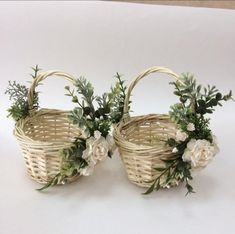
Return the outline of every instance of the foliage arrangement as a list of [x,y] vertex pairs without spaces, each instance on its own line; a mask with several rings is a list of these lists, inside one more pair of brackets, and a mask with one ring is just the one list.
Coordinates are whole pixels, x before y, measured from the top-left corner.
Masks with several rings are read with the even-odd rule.
[[[24,85],[22,85],[13,80],[13,82],[9,81],[9,83],[8,87],[5,92],[5,94],[8,94],[11,101],[13,102],[11,107],[8,110],[8,116],[12,117],[15,121],[21,120],[19,119],[24,118],[29,115],[29,109],[27,97],[28,93],[28,88]],[[35,92],[34,95],[33,109],[37,109],[39,107],[38,98],[38,92]],[[37,64],[35,67],[32,67],[33,73],[34,74],[30,74],[34,80],[40,70],[40,69]]]
[[222,101],[227,101],[232,99],[232,91],[225,95],[222,95],[215,86],[209,86],[202,88],[202,85],[197,85],[195,80],[191,74],[183,74],[179,80],[171,83],[175,89],[174,94],[179,97],[180,102],[172,106],[171,106],[169,114],[171,120],[177,124],[178,130],[176,133],[175,138],[169,138],[165,143],[172,148],[173,157],[161,160],[165,163],[165,167],[155,168],[160,174],[145,193],[148,194],[155,190],[159,190],[161,186],[167,188],[180,182],[185,182],[185,186],[187,190],[187,194],[195,192],[189,181],[193,179],[191,172],[196,169],[206,167],[207,165],[213,158],[219,150],[217,145],[216,138],[212,133],[209,127],[210,119],[206,117],[206,114],[212,114],[214,111],[216,106],[222,106]]
[[83,76],[76,80],[75,85],[76,89],[71,90],[69,86],[65,87],[67,96],[71,97],[73,103],[77,105],[70,113],[68,117],[71,123],[78,126],[82,131],[82,135],[76,138],[71,147],[64,149],[60,152],[62,159],[61,170],[51,181],[39,190],[44,190],[44,189],[62,182],[65,183],[70,178],[77,175],[89,176],[93,173],[95,165],[99,162],[105,160],[107,156],[111,157],[115,149],[115,143],[110,133],[112,130],[112,124],[119,122],[123,114],[124,103],[126,87],[118,72],[115,76],[117,81],[114,87],[111,87],[111,91],[100,96],[94,95],[94,88],[90,82],[88,82]]

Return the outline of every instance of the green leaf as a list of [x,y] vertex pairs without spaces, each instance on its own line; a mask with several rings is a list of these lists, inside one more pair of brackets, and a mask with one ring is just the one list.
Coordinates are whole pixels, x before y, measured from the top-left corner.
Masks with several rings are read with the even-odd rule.
[[219,103],[218,102],[216,98],[212,99],[207,103],[207,105],[208,107],[215,106]]
[[89,115],[91,111],[91,108],[87,106],[86,108],[85,106],[83,110],[85,115]]
[[180,91],[174,91],[174,94],[178,96],[181,96],[182,95]]
[[190,184],[186,183],[187,194],[186,192],[185,196],[186,196],[191,193],[195,193],[195,191],[194,191],[192,186]]
[[198,101],[199,106],[204,107],[206,106],[206,102],[204,100],[200,99]]
[[210,113],[209,114],[213,113],[213,111],[209,109],[206,109],[206,113]]
[[167,140],[167,144],[172,147],[174,147],[176,144],[176,142],[174,138],[170,138]]
[[147,195],[153,192],[155,188],[155,183],[157,182],[154,182],[147,190],[147,191],[141,194],[146,195]]
[[167,169],[165,168],[154,168],[155,170],[161,172]]
[[219,100],[223,99],[222,98],[222,94],[221,93],[217,93],[216,95],[216,99]]
[[197,89],[197,93],[200,93],[202,86],[200,85],[198,85]]
[[72,101],[72,102],[77,103],[78,101],[78,97],[77,96],[73,96]]
[[187,101],[187,97],[185,96],[181,96],[180,99],[181,102],[184,103]]
[[35,190],[39,191],[42,191],[52,186],[57,184],[58,180],[58,178],[60,175],[60,173],[59,173],[53,177],[49,182],[42,187],[38,189]]

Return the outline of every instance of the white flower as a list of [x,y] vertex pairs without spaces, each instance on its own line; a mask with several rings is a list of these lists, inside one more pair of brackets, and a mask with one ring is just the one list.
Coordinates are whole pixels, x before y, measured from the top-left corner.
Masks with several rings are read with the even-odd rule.
[[103,161],[107,158],[109,149],[109,145],[105,138],[103,137],[101,137],[93,143],[92,150],[92,156],[91,158],[95,163],[99,161]]
[[104,161],[107,157],[108,156],[108,152],[114,153],[114,152],[116,148],[115,142],[112,136],[108,134],[106,138],[106,140],[101,134],[101,132],[97,131],[94,132],[94,138],[93,136],[87,139],[86,144],[86,149],[83,151],[82,158],[86,160],[88,164],[88,166],[82,169],[81,172],[82,175],[87,176],[92,174],[94,169],[95,164],[96,164],[100,161]]
[[190,131],[194,131],[195,129],[195,125],[193,123],[189,123],[187,126],[187,130]]
[[207,166],[208,164],[218,152],[218,148],[217,145],[206,140],[201,140],[191,139],[188,143],[186,148],[182,157],[183,159],[183,161],[190,162],[192,166],[193,167],[198,168]]
[[172,153],[177,153],[178,151],[178,150],[175,146],[172,151]]
[[97,130],[95,131],[94,132],[94,136],[97,140],[98,139],[101,137],[101,132]]
[[109,145],[105,138],[99,134],[99,131],[95,131],[94,135],[96,136],[94,137],[89,137],[91,138],[87,139],[86,146],[86,150],[83,151],[83,158],[89,159],[95,163],[95,164],[99,161],[103,161],[107,158],[109,149]]
[[180,130],[179,129],[176,133],[176,141],[185,141],[188,136],[186,133]]
[[84,176],[89,176],[93,174],[95,165],[93,162],[90,162],[89,165],[85,166],[87,167],[81,169],[80,174]]

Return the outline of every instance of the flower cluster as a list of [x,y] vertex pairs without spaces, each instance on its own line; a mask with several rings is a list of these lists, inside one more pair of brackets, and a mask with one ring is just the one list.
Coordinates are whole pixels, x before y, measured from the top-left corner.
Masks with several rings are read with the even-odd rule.
[[[184,162],[188,162],[191,164],[192,168],[203,168],[207,166],[208,164],[219,151],[216,138],[213,134],[212,139],[212,143],[209,141],[204,139],[200,139],[196,140],[197,139],[193,138],[189,140],[182,156],[182,158]],[[189,137],[187,133],[186,133],[181,130],[177,130],[175,139],[180,145],[180,142],[184,142]],[[195,131],[195,127],[193,123],[189,123],[187,126],[187,130],[190,131]],[[172,151],[172,152],[177,154],[178,150],[175,146]]]
[[183,161],[186,162],[190,162],[192,167],[195,168],[203,168],[207,166],[208,164],[219,151],[219,149],[215,142],[211,143],[209,141],[202,139],[204,140],[198,139],[200,140],[192,139],[187,143],[187,147],[184,152],[182,156]]
[[93,174],[94,168],[97,163],[103,161],[107,158],[109,153],[113,154],[116,148],[115,143],[112,136],[108,134],[105,139],[97,129],[94,133],[94,138],[93,136],[87,139],[86,144],[86,149],[83,151],[82,158],[86,160],[88,163],[87,167],[81,169],[80,174],[84,176],[88,176]]
[[231,90],[228,94],[223,95],[217,90],[215,86],[210,86],[204,87],[203,92],[201,85],[197,85],[195,80],[191,75],[187,74],[182,76],[178,81],[172,83],[175,87],[174,95],[179,96],[180,102],[172,106],[169,115],[171,119],[176,125],[178,128],[173,138],[169,138],[166,143],[171,147],[173,155],[171,158],[161,160],[166,164],[166,168],[154,168],[161,173],[152,184],[146,192],[146,194],[151,193],[154,189],[158,190],[160,186],[169,188],[172,185],[181,182],[186,182],[187,194],[194,192],[192,187],[188,182],[194,178],[192,178],[191,171],[196,169],[205,168],[219,151],[216,138],[212,133],[209,127],[209,121],[211,120],[204,115],[213,113],[214,109],[217,105],[222,106],[221,102],[232,99],[232,94]]

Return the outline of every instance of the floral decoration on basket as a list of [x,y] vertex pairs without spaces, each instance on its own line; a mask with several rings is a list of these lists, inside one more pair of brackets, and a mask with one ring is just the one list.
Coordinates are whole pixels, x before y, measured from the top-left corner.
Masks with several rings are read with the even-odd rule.
[[[194,192],[193,188],[188,181],[193,179],[191,171],[206,167],[211,161],[219,150],[216,139],[209,127],[210,119],[206,117],[206,114],[212,114],[215,106],[222,106],[222,102],[232,99],[232,94],[231,90],[228,94],[223,95],[213,86],[202,87],[201,85],[197,85],[196,81],[191,74],[184,74],[180,76],[166,68],[160,67],[153,67],[140,74],[137,78],[133,80],[128,89],[125,101],[123,118],[116,127],[114,133],[114,137],[117,144],[129,178],[134,183],[140,186],[149,188],[144,194],[148,194],[155,190],[162,188],[169,188],[183,182],[186,184],[187,194]],[[174,94],[179,97],[180,102],[172,106],[168,115],[153,114],[142,116],[130,117],[128,109],[129,98],[133,89],[138,82],[146,76],[155,72],[168,74],[177,80],[171,83],[175,89]]]
[[[68,183],[74,181],[81,175],[87,176],[92,174],[95,166],[98,162],[103,161],[109,156],[111,157],[115,149],[115,142],[110,134],[112,124],[118,122],[122,116],[125,96],[125,89],[124,82],[118,72],[116,75],[117,81],[115,85],[109,93],[105,93],[101,96],[95,96],[93,86],[83,77],[76,79],[69,74],[58,71],[51,71],[39,74],[40,70],[37,65],[34,69],[33,79],[30,88],[15,82],[10,82],[5,94],[9,94],[13,104],[8,110],[9,114],[16,122],[14,133],[21,147],[27,168],[28,173],[30,177],[40,183],[46,184],[40,190],[42,190],[52,185]],[[38,94],[35,89],[41,82],[49,76],[55,76],[62,77],[71,82],[76,89],[71,91],[69,86],[64,87],[69,92],[65,95],[72,97],[72,101],[79,105],[72,111],[65,111],[50,109],[39,109]],[[96,100],[97,108],[93,105]]]

